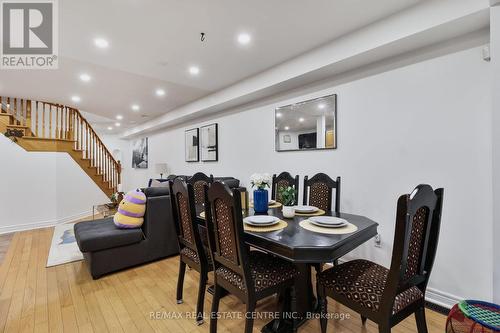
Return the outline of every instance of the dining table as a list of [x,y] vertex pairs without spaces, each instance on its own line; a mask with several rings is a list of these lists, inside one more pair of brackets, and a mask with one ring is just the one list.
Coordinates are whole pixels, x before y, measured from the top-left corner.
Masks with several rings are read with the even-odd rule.
[[[332,211],[326,211],[323,215],[341,218],[358,228],[351,233],[343,234],[328,234],[307,230],[299,224],[310,216],[296,215],[292,218],[284,218],[281,208],[271,208],[267,211],[268,215],[274,216],[286,222],[287,226],[280,230],[264,232],[245,231],[245,242],[250,246],[282,258],[295,264],[300,273],[295,280],[294,296],[289,307],[293,314],[297,314],[297,319],[292,320],[288,319],[274,319],[263,327],[262,332],[269,333],[294,331],[317,311],[317,304],[312,285],[311,268],[320,264],[333,263],[359,246],[377,235],[378,223],[364,216]],[[205,227],[203,212],[206,208],[201,204],[196,207],[198,224]],[[251,207],[242,212],[243,217],[258,215]]]

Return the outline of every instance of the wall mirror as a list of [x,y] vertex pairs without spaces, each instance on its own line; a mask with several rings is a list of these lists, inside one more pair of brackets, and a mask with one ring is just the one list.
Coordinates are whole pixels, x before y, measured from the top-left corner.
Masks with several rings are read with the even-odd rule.
[[337,97],[335,94],[276,108],[275,113],[275,145],[276,151],[293,151],[304,150],[333,149],[337,148],[337,123],[336,119],[337,113]]

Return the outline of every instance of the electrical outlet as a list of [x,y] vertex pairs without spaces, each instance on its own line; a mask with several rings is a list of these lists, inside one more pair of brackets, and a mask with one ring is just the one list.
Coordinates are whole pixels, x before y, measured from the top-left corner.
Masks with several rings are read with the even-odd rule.
[[374,239],[375,243],[375,247],[381,248],[381,238],[380,234],[377,234]]

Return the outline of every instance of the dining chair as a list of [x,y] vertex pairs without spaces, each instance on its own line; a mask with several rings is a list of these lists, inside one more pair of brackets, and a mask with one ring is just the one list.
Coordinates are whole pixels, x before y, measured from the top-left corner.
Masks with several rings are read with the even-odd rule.
[[197,172],[192,176],[188,178],[187,183],[191,184],[194,188],[194,192],[195,204],[200,204],[204,203],[205,198],[204,197],[204,186],[212,184],[214,182],[214,178],[212,174],[209,176],[201,172]]
[[209,250],[204,247],[198,228],[195,205],[193,185],[186,183],[182,178],[177,178],[170,182],[170,194],[173,216],[175,223],[180,253],[180,262],[177,289],[177,303],[182,304],[184,278],[186,269],[186,265],[197,271],[200,275],[198,295],[196,311],[196,321],[198,325],[203,324],[203,310],[205,291],[208,278],[208,272],[213,270],[212,258]]
[[427,285],[433,266],[437,247],[440,228],[443,197],[444,190],[440,188],[434,191],[430,185],[418,185],[411,194],[402,195],[398,200],[394,244],[390,269],[366,260],[353,260],[323,271],[317,275],[319,288],[318,293],[321,314],[320,318],[321,332],[327,332],[327,321],[324,316],[327,312],[327,296],[328,296],[361,314],[362,323],[365,324],[367,318],[378,324],[380,333],[390,332],[391,328],[410,315],[415,314],[418,332],[427,333],[425,314],[425,296]]
[[237,189],[230,190],[227,186],[219,182],[215,182],[209,188],[205,186],[206,208],[206,224],[210,247],[214,265],[214,276],[215,290],[212,305],[210,324],[210,332],[215,333],[217,329],[217,317],[220,298],[223,289],[234,295],[246,304],[246,319],[244,332],[251,333],[253,328],[253,319],[257,301],[268,296],[278,293],[281,304],[284,308],[293,287],[294,279],[298,272],[292,263],[272,255],[256,250],[250,251],[249,246],[245,242],[240,193]]
[[292,177],[289,172],[283,172],[278,175],[274,174],[272,178],[272,193],[271,198],[276,201],[282,203],[282,197],[281,199],[280,189],[283,188],[293,187],[296,191],[296,197],[295,201],[297,202],[297,198],[299,189],[299,176]]
[[323,210],[328,211],[332,211],[332,194],[334,188],[335,190],[335,212],[340,212],[340,192],[341,178],[339,177],[335,180],[334,180],[324,173],[318,173],[309,179],[307,175],[304,177],[304,181],[303,204],[315,206]]

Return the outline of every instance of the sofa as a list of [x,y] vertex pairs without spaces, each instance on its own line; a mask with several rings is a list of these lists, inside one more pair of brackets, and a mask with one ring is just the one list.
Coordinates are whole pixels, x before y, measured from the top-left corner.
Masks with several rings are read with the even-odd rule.
[[[184,175],[169,175],[167,178],[163,179],[150,179],[148,185],[148,187],[168,187],[168,181],[172,180],[177,177],[180,177],[186,180],[190,178],[190,176]],[[230,188],[238,188],[240,184],[240,180],[233,177],[214,177],[214,181],[216,181],[221,182],[225,184]]]
[[179,251],[175,226],[173,222],[170,197],[168,187],[144,188],[146,199],[146,210],[142,227],[135,229],[118,229],[114,224],[112,217],[94,221],[86,221],[75,224],[74,229],[76,241],[86,261],[92,277],[96,279],[108,273],[178,254]]

